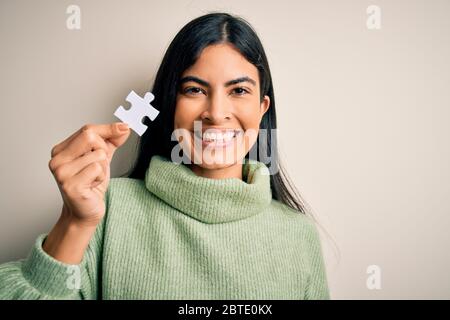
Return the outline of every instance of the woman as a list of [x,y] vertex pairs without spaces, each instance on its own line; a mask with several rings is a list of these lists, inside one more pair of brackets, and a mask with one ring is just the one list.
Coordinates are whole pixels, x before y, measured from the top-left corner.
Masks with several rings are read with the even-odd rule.
[[301,200],[285,184],[285,174],[279,169],[275,138],[276,116],[272,80],[265,52],[255,32],[245,20],[223,13],[211,13],[190,21],[175,37],[164,56],[153,86],[154,106],[161,112],[154,122],[147,121],[148,129],[142,137],[137,161],[129,176],[110,179],[110,163],[115,150],[127,140],[130,131],[126,124],[86,125],[53,148],[49,167],[56,180],[64,202],[60,218],[50,233],[39,236],[27,259],[0,265],[0,298],[7,299],[329,299],[329,294],[319,238],[313,221],[307,216]]

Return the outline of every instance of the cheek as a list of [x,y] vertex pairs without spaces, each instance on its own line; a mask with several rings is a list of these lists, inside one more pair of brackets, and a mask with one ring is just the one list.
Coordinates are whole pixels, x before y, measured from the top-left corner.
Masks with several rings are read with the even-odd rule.
[[188,103],[182,100],[178,100],[177,103],[175,111],[174,122],[174,128],[184,128],[189,129],[193,126],[193,122],[197,117],[196,108]]
[[260,117],[259,108],[248,108],[240,111],[238,116],[243,128],[246,130],[249,129],[258,129],[259,127],[260,121]]
[[258,135],[260,124],[260,119],[261,121],[259,110],[259,105],[253,108],[249,108],[244,111],[240,112],[239,118],[241,125],[245,132],[245,137],[244,141],[245,147],[245,151],[248,152],[251,147],[256,143]]
[[245,99],[241,100],[240,99],[236,100],[236,114],[244,130],[245,129],[259,129],[260,119],[261,121],[261,117],[260,108],[261,110],[260,102],[258,96],[260,95],[253,95]]

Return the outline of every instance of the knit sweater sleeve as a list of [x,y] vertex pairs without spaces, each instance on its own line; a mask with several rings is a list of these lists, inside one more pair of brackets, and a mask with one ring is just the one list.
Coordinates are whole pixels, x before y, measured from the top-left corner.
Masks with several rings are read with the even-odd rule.
[[[94,235],[91,240],[80,264],[73,265],[60,262],[49,255],[42,249],[42,245],[48,234],[42,234],[38,236],[26,259],[9,262],[0,265],[0,300],[10,300],[15,299],[32,300],[70,300],[97,299],[101,290],[99,273],[101,272],[100,268],[105,218],[103,218],[101,223],[98,225]],[[108,198],[109,190],[104,197]]]
[[305,300],[326,300],[330,299],[328,284],[325,265],[323,257],[323,253],[317,228],[314,222],[308,219],[307,227],[305,232],[309,264],[309,276],[305,294]]

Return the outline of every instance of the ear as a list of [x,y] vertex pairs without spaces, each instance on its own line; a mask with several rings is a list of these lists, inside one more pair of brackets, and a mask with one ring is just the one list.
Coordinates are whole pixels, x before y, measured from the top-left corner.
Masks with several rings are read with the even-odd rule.
[[263,101],[261,103],[260,107],[261,113],[261,117],[266,113],[269,108],[270,104],[270,100],[269,96],[265,95]]

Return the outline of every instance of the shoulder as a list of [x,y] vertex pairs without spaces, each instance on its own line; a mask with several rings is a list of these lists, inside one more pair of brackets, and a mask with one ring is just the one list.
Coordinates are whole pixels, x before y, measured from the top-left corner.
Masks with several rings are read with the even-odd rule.
[[271,207],[271,213],[277,217],[283,224],[289,224],[290,227],[296,235],[296,238],[301,241],[302,245],[306,245],[310,247],[315,247],[320,243],[319,234],[316,221],[310,215],[302,213],[279,201],[272,198]]
[[272,213],[278,216],[282,219],[290,221],[296,224],[301,227],[309,228],[314,225],[314,220],[310,216],[300,212],[285,204],[278,200],[272,199],[270,206]]

